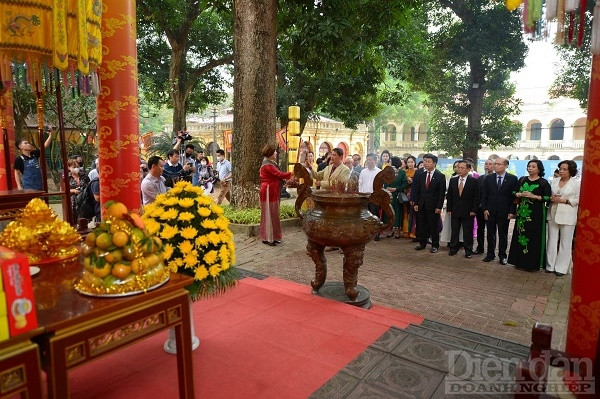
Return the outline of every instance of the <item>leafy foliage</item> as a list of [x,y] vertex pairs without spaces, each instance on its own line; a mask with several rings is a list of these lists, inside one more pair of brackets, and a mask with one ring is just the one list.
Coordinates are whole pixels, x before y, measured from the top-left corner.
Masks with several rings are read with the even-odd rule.
[[[259,208],[252,208],[240,209],[227,205],[221,207],[224,209],[224,215],[229,219],[231,223],[242,224],[256,224],[260,223],[260,218],[261,212]],[[282,204],[280,207],[280,219],[282,220],[296,217],[295,209],[294,206],[287,204]]]
[[409,15],[418,2],[414,1],[394,2],[384,2],[373,0],[361,0],[318,2],[310,1],[290,0],[282,3],[278,23],[279,39],[277,113],[284,123],[287,119],[287,107],[294,103],[301,107],[302,121],[306,121],[312,113],[322,113],[341,120],[351,128],[373,117],[380,109],[380,84],[385,80],[387,61],[386,47],[391,41],[397,44],[410,20]]
[[451,155],[461,154],[475,158],[481,145],[486,144],[492,148],[515,143],[516,132],[521,128],[509,121],[509,116],[519,112],[519,101],[513,98],[514,88],[508,82],[510,71],[515,71],[523,66],[526,48],[521,35],[519,15],[509,13],[501,2],[491,2],[487,0],[432,0],[426,3],[429,8],[428,13],[432,25],[430,37],[435,57],[430,57],[421,78],[408,77],[414,87],[427,93],[429,97],[427,104],[432,109],[431,129],[427,148],[447,151]]
[[[581,48],[576,48],[575,43],[571,45],[566,44],[558,46],[555,46],[562,61],[559,66],[559,70],[555,80],[550,88],[549,92],[550,98],[566,97],[573,98],[579,101],[580,107],[585,110],[588,106],[589,86],[592,56],[589,51],[591,39],[592,14],[595,2],[588,0],[587,5],[586,20],[584,26],[584,40]],[[580,16],[577,12],[574,23],[578,26]]]

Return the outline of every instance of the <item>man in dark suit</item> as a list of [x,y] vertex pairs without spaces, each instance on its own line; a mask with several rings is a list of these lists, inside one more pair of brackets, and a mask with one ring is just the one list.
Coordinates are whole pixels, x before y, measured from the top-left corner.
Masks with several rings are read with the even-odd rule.
[[[484,252],[485,231],[486,227],[486,221],[484,215],[484,211],[481,207],[481,204],[478,204],[478,210],[476,215],[477,225],[477,247],[474,254],[483,254]],[[480,197],[481,197],[483,191],[483,187],[486,177],[490,174],[494,172],[494,160],[490,159],[485,161],[484,168],[484,174],[480,175],[477,179],[479,189]]]
[[453,256],[458,252],[459,242],[459,237],[461,226],[463,231],[463,240],[466,258],[471,258],[473,253],[473,233],[474,217],[479,206],[479,190],[477,180],[468,174],[469,169],[467,161],[461,160],[456,165],[455,171],[457,172],[458,178],[450,179],[447,195],[447,211],[451,216],[451,239],[449,244],[450,248],[449,255]]
[[494,163],[495,168],[495,172],[487,176],[484,181],[481,204],[486,222],[487,232],[487,254],[483,261],[488,263],[495,258],[496,236],[498,236],[499,247],[498,254],[502,266],[507,264],[508,231],[509,223],[515,212],[514,193],[517,189],[518,183],[517,177],[506,172],[509,162],[506,158],[497,158]]
[[436,169],[438,158],[432,154],[425,154],[423,157],[424,171],[414,177],[413,182],[414,197],[415,199],[414,211],[417,212],[417,237],[420,244],[414,249],[419,250],[425,249],[429,237],[431,237],[432,243],[431,253],[436,253],[439,249],[439,229],[440,215],[445,196],[446,186],[446,180],[444,175]]

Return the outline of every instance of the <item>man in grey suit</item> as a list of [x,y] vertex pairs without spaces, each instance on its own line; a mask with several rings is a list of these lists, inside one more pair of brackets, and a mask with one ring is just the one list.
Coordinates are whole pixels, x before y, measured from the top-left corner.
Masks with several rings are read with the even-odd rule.
[[490,174],[485,179],[481,199],[481,207],[484,212],[484,217],[486,221],[487,233],[487,254],[483,261],[488,262],[492,261],[495,257],[496,237],[498,237],[498,256],[502,265],[507,265],[508,233],[509,223],[515,212],[516,208],[514,201],[514,194],[517,189],[518,183],[517,177],[506,172],[509,162],[506,158],[497,158],[494,163],[495,169],[495,173]]

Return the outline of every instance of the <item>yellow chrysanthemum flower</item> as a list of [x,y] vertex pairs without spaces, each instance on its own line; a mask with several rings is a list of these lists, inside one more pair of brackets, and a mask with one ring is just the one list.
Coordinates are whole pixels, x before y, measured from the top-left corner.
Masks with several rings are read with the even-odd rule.
[[179,243],[178,247],[182,254],[185,255],[190,253],[194,248],[194,247],[191,241],[186,240],[180,243]]
[[193,227],[190,226],[182,229],[181,228],[180,234],[183,238],[188,239],[195,239],[195,238],[198,234],[198,230]]
[[213,203],[212,197],[208,196],[210,195],[203,194],[203,195],[196,197],[196,202],[200,205],[209,205],[212,203]]
[[174,250],[173,246],[169,243],[165,244],[164,243],[163,250],[164,259],[169,259],[172,257]]
[[198,209],[198,214],[202,217],[208,217],[211,213],[210,209],[205,207],[199,206]]
[[146,215],[157,207],[157,205],[154,201],[153,203],[150,203],[144,206],[144,209],[145,213],[142,217],[146,216]]
[[179,267],[183,266],[184,263],[182,258],[178,258],[174,260],[178,267]]
[[172,261],[168,263],[168,269],[172,272],[174,273],[177,272],[178,268],[177,262],[176,261]]
[[230,241],[230,235],[226,232],[228,231],[222,231],[218,233],[221,242],[225,243],[229,241]]
[[179,199],[178,203],[179,205],[180,206],[184,208],[188,208],[194,205],[194,199],[192,198],[182,198],[184,199]]
[[207,235],[204,235],[197,237],[195,241],[196,246],[200,247],[204,247],[208,246],[209,242],[209,239]]
[[175,187],[168,191],[167,193],[170,197],[177,196],[184,190],[180,187],[178,187],[179,183],[181,183],[182,182],[178,182],[175,186]]
[[155,218],[160,218],[161,216],[164,212],[164,208],[160,206],[157,206],[155,207],[149,211],[147,211],[147,215],[150,217]]
[[191,220],[195,217],[193,213],[189,212],[181,212],[179,215],[179,220],[184,221],[182,222],[187,222]]
[[226,230],[228,228],[229,224],[229,220],[225,217],[221,215],[221,216],[218,217],[215,223],[217,228],[222,230]]
[[201,266],[200,266],[198,267],[197,267],[194,278],[195,278],[195,280],[201,281],[205,279],[208,275],[208,272],[205,267]]
[[160,237],[166,240],[168,240],[172,238],[178,233],[178,229],[176,226],[172,226],[168,225],[165,224],[160,234]]
[[230,265],[230,263],[224,260],[221,262],[221,266],[220,266],[222,270],[226,270],[229,269]]
[[161,220],[173,220],[177,219],[178,215],[178,213],[177,209],[173,208],[171,208],[169,209],[164,211],[162,215],[160,217]]
[[220,273],[221,269],[219,265],[214,265],[209,268],[209,272],[212,277],[216,277]]
[[184,191],[200,195],[204,194],[204,191],[202,187],[200,186],[196,186],[188,185],[184,190]]
[[163,201],[168,198],[168,191],[167,193],[163,193],[156,196],[155,203],[158,205],[160,205],[162,202]]
[[162,205],[166,207],[170,207],[174,206],[178,204],[178,198],[176,197],[169,197],[171,198],[166,198],[162,203]]
[[210,207],[212,212],[213,212],[218,215],[222,215],[224,212],[223,208],[220,206],[214,203],[212,203]]
[[195,266],[198,262],[197,257],[196,257],[191,254],[189,254],[184,258],[185,268],[191,268]]
[[205,263],[210,265],[214,264],[217,258],[218,254],[218,252],[214,250],[212,250],[210,251],[204,255],[204,259],[203,257]]
[[206,219],[201,222],[201,226],[206,229],[216,229],[217,227],[215,221],[210,219]]
[[145,220],[145,225],[149,235],[156,235],[160,229],[161,228],[161,224],[156,221],[155,219],[149,218]]
[[221,240],[218,234],[213,231],[211,231],[208,235],[209,242],[215,245],[219,244],[221,241]]

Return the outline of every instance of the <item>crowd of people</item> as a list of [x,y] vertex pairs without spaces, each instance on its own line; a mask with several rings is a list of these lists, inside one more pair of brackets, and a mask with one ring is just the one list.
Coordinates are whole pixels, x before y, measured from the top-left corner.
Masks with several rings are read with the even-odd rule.
[[[316,160],[312,151],[306,156],[305,167],[315,181],[315,189],[327,189],[340,182],[346,182],[346,187],[352,186],[352,181],[356,180],[358,192],[372,193],[374,177],[385,167],[391,166],[396,174],[394,181],[384,186],[390,194],[395,216],[391,231],[381,232],[374,237],[377,242],[383,237],[400,239],[406,237],[419,244],[414,249],[420,251],[430,245],[430,253],[440,252],[440,242],[447,242],[449,256],[456,256],[462,247],[465,258],[471,259],[475,255],[483,255],[482,262],[491,262],[497,257],[501,265],[512,265],[518,269],[532,272],[541,270],[561,276],[568,273],[571,262],[572,246],[577,219],[580,185],[576,162],[568,160],[561,161],[551,180],[546,180],[544,166],[540,160],[530,160],[527,165],[527,175],[518,177],[507,172],[510,160],[503,158],[485,160],[483,173],[478,175],[474,162],[470,159],[457,160],[453,165],[454,173],[449,179],[437,168],[438,158],[432,154],[425,154],[419,163],[414,156],[398,157],[385,150],[379,155],[368,153],[363,164],[358,153],[343,159],[343,151],[337,147]],[[273,201],[279,202],[279,189],[281,180],[292,178],[290,173],[282,172],[273,165],[276,149],[272,146],[262,151],[265,159],[261,168],[261,206],[263,216],[261,223],[261,239],[265,244],[274,245],[281,242],[281,229]],[[369,211],[386,221],[387,217],[376,205],[369,203]],[[509,246],[509,227],[514,218],[514,225]]]

